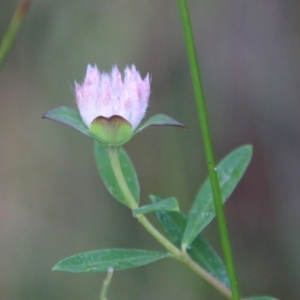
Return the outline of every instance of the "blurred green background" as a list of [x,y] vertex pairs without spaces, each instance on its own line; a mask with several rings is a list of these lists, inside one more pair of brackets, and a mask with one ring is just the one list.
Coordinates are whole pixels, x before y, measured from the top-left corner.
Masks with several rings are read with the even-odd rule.
[[[74,80],[82,81],[88,63],[96,63],[100,69],[109,71],[115,63],[122,69],[128,64],[135,64],[144,77],[148,72],[152,75],[151,97],[147,117],[160,112],[168,114],[186,125],[187,131],[174,128],[150,128],[138,135],[125,147],[133,161],[138,172],[142,191],[142,203],[147,203],[150,192],[163,197],[174,196],[178,198],[182,209],[187,212],[199,187],[207,174],[183,35],[176,1],[152,0],[88,0],[82,1],[41,0],[34,1],[15,44],[0,73],[0,299],[7,300],[97,299],[104,274],[73,274],[52,272],[51,268],[58,260],[73,254],[101,248],[126,247],[161,250],[160,246],[137,223],[126,208],[112,199],[99,179],[94,162],[92,140],[67,127],[40,118],[47,110],[60,105],[75,107]],[[226,210],[238,276],[242,292],[244,296],[267,294],[286,300],[298,300],[300,293],[300,240],[299,236],[300,220],[300,83],[300,1],[262,0],[258,1],[234,0],[190,0],[189,4],[193,23],[216,153],[218,160],[240,144],[251,143],[254,147],[254,157],[246,175],[226,205]],[[175,299],[223,299],[218,293],[188,270],[173,260],[164,260],[144,267],[115,273],[109,293],[109,299]],[[0,0],[0,37],[4,34],[18,1],[12,0]],[[205,231],[205,235],[221,254],[217,228],[215,220]]]

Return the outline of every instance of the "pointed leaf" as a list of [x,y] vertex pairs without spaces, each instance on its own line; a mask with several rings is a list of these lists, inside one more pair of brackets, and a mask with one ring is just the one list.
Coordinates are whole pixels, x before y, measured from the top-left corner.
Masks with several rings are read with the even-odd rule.
[[267,296],[258,296],[254,297],[247,298],[244,300],[279,300],[279,299]]
[[164,114],[158,114],[151,117],[139,126],[136,130],[134,134],[144,129],[149,126],[176,126],[180,127],[185,128],[185,126],[179,122],[172,118]]
[[[101,143],[95,140],[94,148],[96,163],[98,170],[99,174],[108,190],[117,200],[126,205],[126,199],[123,194],[122,190],[121,190],[114,174],[107,150]],[[137,204],[139,203],[139,197],[140,191],[138,179],[133,165],[129,157],[123,148],[119,147],[118,150],[119,158],[121,167],[124,177],[129,189]]]
[[[229,288],[229,281],[226,268],[224,264],[221,259],[206,239],[202,236],[198,235],[192,244],[188,247],[187,252],[195,262],[196,262],[213,276]],[[164,231],[173,244],[179,248],[181,244],[181,240],[183,235],[187,220],[186,216],[180,212],[169,212],[159,211],[161,212],[156,212],[156,216],[162,227]],[[158,201],[158,198],[151,198],[152,202],[155,203]]]
[[63,271],[70,272],[107,272],[111,267],[115,270],[120,270],[132,268],[141,266],[146,265],[155,261],[163,258],[170,257],[170,254],[162,252],[150,251],[145,250],[127,249],[105,249],[103,250],[97,250],[83,253],[68,257],[62,260],[56,264],[53,268],[53,270]]
[[[155,204],[151,204],[143,206],[133,210],[133,213],[136,214],[144,214],[159,211],[179,211],[179,207],[177,199],[173,198],[175,197],[172,197],[162,200]],[[151,195],[150,198],[158,198],[155,196]]]
[[[188,215],[188,220],[182,241],[182,248],[184,249],[189,245],[190,245],[195,238],[212,220],[215,216],[215,210],[213,197],[211,187],[210,180],[207,178],[203,185],[200,189],[190,212]],[[218,176],[222,195],[223,203],[226,201],[233,191],[244,174],[250,162],[252,155],[252,145],[245,145],[233,151],[222,160],[217,167]]]
[[86,135],[90,137],[93,137],[90,132],[89,130],[82,120],[80,115],[78,111],[72,108],[67,107],[63,106],[60,106],[49,111],[43,115],[43,118],[45,118],[61,123],[65,124],[72,127],[77,130]]

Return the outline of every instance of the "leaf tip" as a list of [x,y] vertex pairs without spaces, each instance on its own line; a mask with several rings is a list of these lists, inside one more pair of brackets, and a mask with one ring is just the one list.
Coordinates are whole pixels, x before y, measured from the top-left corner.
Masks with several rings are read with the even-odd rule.
[[57,264],[52,267],[52,271],[56,271],[60,270]]
[[243,146],[241,147],[247,150],[252,154],[253,152],[253,145],[251,144],[246,144]]
[[243,146],[244,151],[247,151],[249,155],[248,158],[249,158],[249,162],[250,162],[253,155],[253,146],[250,144],[245,144],[247,145]]
[[248,144],[249,149],[252,155],[253,151],[253,145],[252,144]]
[[47,112],[42,115],[42,119],[49,119],[48,112]]
[[64,268],[61,266],[61,262],[64,260],[61,260],[55,264],[52,268],[52,271],[64,271]]

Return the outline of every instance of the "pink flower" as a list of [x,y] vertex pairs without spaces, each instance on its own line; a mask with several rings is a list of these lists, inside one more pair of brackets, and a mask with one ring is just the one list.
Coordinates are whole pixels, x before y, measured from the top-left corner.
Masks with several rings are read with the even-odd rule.
[[100,72],[96,66],[88,65],[86,75],[82,84],[75,83],[76,100],[79,111],[63,106],[52,109],[43,115],[43,117],[68,125],[99,142],[106,148],[118,148],[130,140],[135,134],[152,125],[159,126],[178,126],[184,128],[184,125],[164,114],[158,114],[148,119],[147,121],[140,125],[146,111],[150,94],[150,79],[148,73],[143,80],[134,65],[125,68],[123,77],[116,66],[113,67],[111,73]]
[[123,79],[121,74],[116,66],[113,67],[111,73],[100,73],[97,67],[95,66],[88,65],[86,75],[83,83],[79,84],[75,82],[76,99],[79,111],[83,121],[90,130],[93,121],[99,117],[103,117],[109,120],[113,116],[118,116],[123,118],[130,123],[133,132],[137,128],[144,116],[147,108],[150,94],[150,79],[148,74],[143,80],[134,65],[125,68]]

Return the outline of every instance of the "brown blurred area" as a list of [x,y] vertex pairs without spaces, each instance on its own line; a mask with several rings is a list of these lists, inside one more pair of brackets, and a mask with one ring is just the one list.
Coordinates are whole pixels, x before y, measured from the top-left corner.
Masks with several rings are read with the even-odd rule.
[[[121,68],[134,63],[143,76],[148,72],[152,75],[152,92],[147,116],[163,112],[186,124],[188,131],[172,128],[150,128],[138,135],[125,147],[136,166],[141,185],[142,203],[147,203],[149,194],[177,197],[183,210],[187,212],[199,187],[207,174],[183,35],[176,1],[140,0],[93,0],[79,1],[40,0],[34,1],[15,44],[0,73],[0,299],[7,300],[97,299],[104,274],[69,274],[50,271],[58,260],[70,255],[95,249],[120,247],[151,249],[162,249],[136,222],[126,208],[112,199],[99,179],[94,162],[92,141],[74,130],[40,118],[48,110],[59,105],[74,106],[74,80],[82,81],[88,63],[96,63],[101,70],[109,71],[114,63]],[[257,1],[235,0],[190,0],[189,4],[194,29],[216,154],[218,160],[240,145],[250,142],[254,148],[253,160],[244,178],[226,205],[226,210],[242,295],[271,295],[283,300],[298,300],[300,293],[300,229],[300,13],[299,1],[261,0]],[[172,260],[166,260],[140,268],[115,273],[108,299],[179,299],[223,299],[218,293],[188,270]],[[0,36],[2,37],[18,2],[10,0],[0,0]],[[221,253],[217,227],[215,221],[204,231],[205,235]]]

